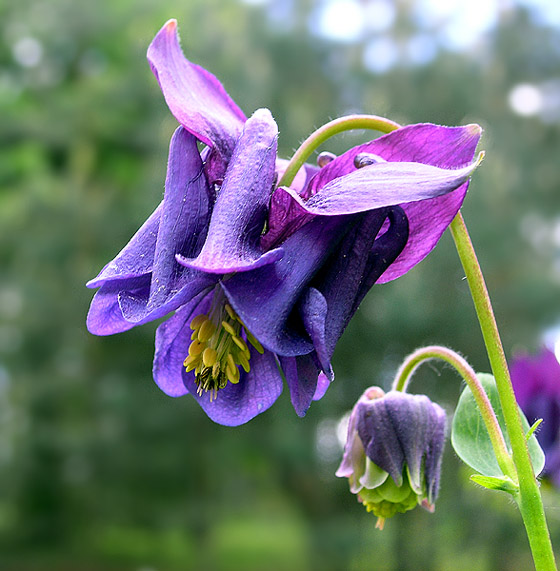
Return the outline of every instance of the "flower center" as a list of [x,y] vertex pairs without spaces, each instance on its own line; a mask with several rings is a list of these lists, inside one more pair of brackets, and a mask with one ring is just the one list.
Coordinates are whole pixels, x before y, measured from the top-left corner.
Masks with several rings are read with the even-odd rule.
[[240,366],[247,374],[250,370],[250,352],[247,341],[260,353],[264,353],[264,349],[259,342],[249,331],[230,305],[226,303],[222,293],[217,291],[210,310],[208,314],[198,314],[191,320],[190,327],[193,331],[187,357],[183,364],[187,373],[194,370],[198,396],[210,391],[210,401],[216,398],[218,390],[226,387],[227,383],[237,384],[240,379]]

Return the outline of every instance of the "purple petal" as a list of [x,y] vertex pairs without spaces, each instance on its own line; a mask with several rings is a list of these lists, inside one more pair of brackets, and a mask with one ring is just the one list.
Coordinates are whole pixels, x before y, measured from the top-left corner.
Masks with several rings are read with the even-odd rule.
[[189,260],[182,257],[178,258],[182,265],[202,271],[221,274],[246,271],[277,261],[282,255],[282,249],[277,249],[264,253],[260,245],[260,238],[266,219],[274,181],[278,130],[275,122],[268,110],[262,109],[257,111],[247,122],[233,154],[211,218],[207,239],[197,259]]
[[313,276],[322,265],[347,230],[349,222],[349,217],[317,217],[283,243],[284,257],[274,264],[258,268],[250,272],[239,273],[222,282],[222,286],[232,306],[251,332],[266,348],[279,355],[292,356],[307,354],[313,350],[313,346],[308,337],[301,322],[294,318],[291,314],[300,296]]
[[356,407],[357,423],[357,429],[367,455],[372,462],[390,474],[397,486],[402,486],[402,477],[405,460],[405,455],[391,419],[390,411],[384,398],[369,403],[359,402]]
[[[447,127],[428,124],[418,124],[401,128],[366,144],[354,148],[339,157],[318,172],[310,184],[309,192],[315,194],[332,179],[351,173],[355,170],[354,159],[357,154],[365,152],[377,155],[390,162],[402,161],[424,163],[442,168],[455,169],[464,166],[472,161],[481,133],[479,125],[469,125],[462,127]],[[378,283],[388,282],[404,274],[427,255],[435,246],[443,233],[457,213],[461,206],[468,188],[467,182],[455,190],[446,195],[424,201],[401,204],[409,221],[409,240],[403,251],[397,259],[380,278]]]
[[[375,241],[369,255],[365,273],[358,292],[356,298],[352,313],[356,311],[362,300],[374,283],[380,283],[388,268],[389,270],[395,261],[406,246],[409,240],[409,222],[403,208],[397,206],[388,210],[388,217],[381,229],[386,231],[379,237]],[[385,228],[388,219],[389,227]]]
[[332,356],[336,344],[359,304],[363,296],[375,280],[398,254],[402,248],[402,244],[394,240],[396,249],[393,255],[379,256],[372,255],[376,237],[387,215],[387,210],[377,210],[360,217],[355,217],[355,225],[351,228],[312,281],[312,285],[320,292],[328,309],[327,315],[323,316],[326,325],[324,334],[325,354],[324,360],[329,361]]
[[392,263],[376,283],[386,283],[403,275],[422,260],[434,249],[442,235],[460,210],[468,188],[467,182],[455,190],[444,196],[419,202],[400,205],[408,218],[408,241],[399,257]]
[[[329,364],[337,342],[367,292],[379,277],[398,255],[406,242],[406,218],[399,206],[391,210],[383,209],[371,212],[364,216],[354,217],[354,225],[347,223],[349,230],[311,282],[311,286],[300,300],[300,311],[305,328],[313,343],[323,370],[329,376],[333,375]],[[387,215],[391,220],[390,227],[379,239],[377,235]]]
[[385,207],[435,198],[453,191],[466,182],[480,162],[475,162],[459,169],[444,169],[421,163],[397,162],[384,162],[371,165],[330,181],[306,202],[292,189],[284,189],[299,203],[302,208],[311,214],[329,216],[352,214]]
[[482,131],[478,125],[469,125],[461,127],[448,127],[429,124],[416,124],[403,127],[363,145],[356,146],[337,158],[321,169],[309,184],[309,195],[317,194],[325,185],[334,179],[350,174],[356,170],[354,163],[356,155],[364,153],[376,155],[389,162],[405,162],[422,163],[446,169],[457,169],[471,163]]
[[[267,233],[261,238],[261,244],[264,249],[268,250],[281,243],[313,217],[300,207],[298,203],[294,201],[290,195],[278,188],[273,194],[270,202]],[[304,168],[300,169],[290,187],[301,196],[305,196],[307,187],[320,168],[305,163]],[[278,158],[276,165],[278,180],[281,178],[289,162]]]
[[[180,126],[171,140],[164,201],[159,209],[159,220],[156,225],[154,214],[120,254],[93,283],[102,284],[102,288],[94,298],[88,316],[88,328],[93,334],[104,335],[117,333],[159,318],[176,309],[207,288],[213,287],[217,280],[217,276],[211,276],[180,266],[175,259],[177,252],[192,255],[199,251],[205,234],[209,216],[209,192],[195,138]],[[134,263],[135,258],[150,260],[152,274],[145,274],[140,278],[122,278],[130,274],[130,270],[147,262]],[[153,234],[154,229],[157,233],[155,240]]]
[[250,369],[249,373],[242,373],[239,383],[235,384],[230,383],[223,389],[219,390],[216,399],[211,402],[209,394],[197,395],[193,372],[183,374],[184,381],[189,390],[209,417],[215,422],[227,426],[237,426],[245,423],[265,411],[272,406],[282,392],[282,378],[274,355],[266,350],[262,355],[251,348]]
[[249,373],[241,373],[240,382],[234,385],[230,383],[223,389],[218,390],[216,399],[210,402],[210,394],[206,393],[201,396],[197,394],[194,372],[186,373],[183,364],[191,342],[191,331],[189,324],[192,318],[199,313],[208,313],[214,293],[200,295],[190,303],[180,308],[176,313],[160,326],[156,332],[156,349],[153,370],[154,380],[165,393],[171,396],[181,396],[190,392],[210,418],[214,421],[223,425],[234,426],[245,423],[266,410],[276,401],[282,390],[282,379],[274,355],[267,351],[262,355],[252,349],[250,361],[251,369]]
[[189,325],[192,318],[200,313],[205,313],[209,310],[213,295],[212,293],[205,292],[194,298],[190,302],[183,306],[172,316],[157,328],[155,342],[155,353],[153,365],[153,376],[156,383],[163,392],[170,396],[176,397],[181,396],[189,392],[184,383],[182,373],[184,369],[183,362],[188,354],[188,350],[191,343],[191,331]]
[[309,213],[288,193],[282,188],[278,188],[272,195],[270,203],[268,223],[268,229],[265,235],[261,239],[261,245],[266,250],[284,242],[290,236],[316,216]]
[[96,335],[111,335],[117,333],[126,331],[134,327],[137,323],[132,323],[126,320],[122,313],[119,301],[119,294],[124,288],[132,295],[143,296],[147,296],[149,293],[150,274],[137,278],[124,279],[117,281],[108,281],[102,285],[93,297],[87,317],[86,325],[89,332]]
[[316,393],[318,380],[319,370],[311,354],[295,357],[279,357],[280,363],[285,375],[290,392],[291,401],[298,416],[303,417],[306,413]]
[[437,494],[442,451],[444,442],[446,418],[443,409],[423,395],[413,395],[392,390],[381,399],[367,403],[361,403],[358,424],[358,430],[368,457],[377,465],[389,473],[397,484],[401,486],[403,465],[408,465],[412,485],[419,494],[422,490],[422,470],[424,470],[430,504]]
[[123,280],[140,277],[152,272],[155,248],[163,204],[162,202],[116,257],[103,268],[96,278],[92,279],[86,284],[88,288],[97,288],[110,281]]
[[175,258],[176,254],[182,253],[186,255],[199,252],[205,238],[210,214],[209,189],[204,175],[202,161],[198,152],[196,138],[180,126],[175,132],[171,140],[163,206],[155,250],[154,265],[152,274],[151,293],[146,312],[164,303],[176,290],[177,282],[181,280],[181,275],[184,271]]
[[322,293],[316,289],[311,287],[304,294],[300,302],[300,312],[305,328],[311,339],[319,361],[324,372],[332,381],[333,373],[330,361],[331,354],[327,348],[326,336],[328,305],[326,300]]
[[189,131],[199,139],[210,146],[215,147],[226,162],[232,152],[236,141],[240,134],[246,119],[244,114],[227,93],[216,77],[198,65],[193,64],[184,57],[179,42],[176,20],[169,20],[157,34],[149,47],[147,55],[151,67],[158,81],[169,108],[177,120]]
[[318,378],[316,390],[312,400],[316,401],[322,399],[330,385],[331,381],[323,372],[320,372]]

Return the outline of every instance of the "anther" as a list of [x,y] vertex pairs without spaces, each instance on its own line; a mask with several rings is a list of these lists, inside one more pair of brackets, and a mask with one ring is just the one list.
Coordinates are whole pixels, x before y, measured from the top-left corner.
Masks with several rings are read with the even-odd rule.
[[231,367],[229,363],[227,364],[226,371],[227,377],[230,382],[236,385],[239,381],[240,377],[239,369],[235,366]]
[[203,351],[202,356],[202,358],[203,362],[206,367],[213,367],[216,362],[217,358],[217,354],[216,350],[210,347],[208,347]]
[[230,324],[225,321],[222,321],[222,326],[231,336],[236,335],[236,331],[235,330]]
[[238,319],[233,309],[230,305],[226,303],[225,305],[225,309],[228,314],[232,320],[236,320]]
[[207,318],[205,314],[199,314],[191,320],[190,324],[190,328],[197,331],[202,324]]
[[325,151],[319,154],[317,158],[317,164],[320,168],[324,167],[335,159],[337,158],[335,154],[331,152]]
[[232,339],[237,346],[244,352],[247,352],[248,350],[246,343],[240,338],[236,336],[232,336]]
[[216,329],[216,327],[212,321],[208,319],[206,319],[199,328],[198,333],[198,340],[203,343],[208,341],[213,335]]
[[250,366],[249,361],[245,354],[245,353],[240,352],[237,356],[239,363],[243,368],[245,372],[249,372],[250,370]]
[[205,345],[201,342],[197,340],[194,340],[190,345],[188,350],[189,354],[189,355],[196,356],[200,354],[204,349]]
[[384,159],[376,155],[369,153],[363,152],[357,154],[354,158],[354,166],[358,169],[368,166],[384,162],[386,162]]
[[258,340],[245,328],[246,335],[249,342],[260,354],[264,354],[264,349]]

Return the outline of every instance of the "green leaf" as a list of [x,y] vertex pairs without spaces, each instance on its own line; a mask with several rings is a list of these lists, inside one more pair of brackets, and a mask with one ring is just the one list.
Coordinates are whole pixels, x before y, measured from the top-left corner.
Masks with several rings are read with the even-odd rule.
[[504,491],[513,495],[517,494],[519,488],[508,476],[497,477],[485,476],[478,474],[474,474],[470,478],[473,482],[488,489]]
[[[452,424],[451,442],[453,447],[460,458],[469,466],[485,476],[500,478],[504,476],[499,466],[493,450],[488,432],[470,389],[466,387],[460,397]],[[503,432],[507,447],[511,451],[510,443],[505,428],[505,423],[494,378],[491,374],[478,373],[477,376],[489,398]],[[538,476],[544,467],[545,456],[534,434],[528,438],[528,447],[535,472]],[[526,433],[529,429],[529,425],[524,415],[520,410],[523,427]]]

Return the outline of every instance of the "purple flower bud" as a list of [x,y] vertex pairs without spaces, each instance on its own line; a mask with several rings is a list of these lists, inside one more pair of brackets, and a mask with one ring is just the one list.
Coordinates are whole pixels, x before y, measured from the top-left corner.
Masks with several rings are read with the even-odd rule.
[[378,517],[377,527],[382,529],[386,518],[413,509],[418,503],[432,512],[438,491],[440,470],[445,437],[446,419],[444,410],[425,396],[392,391],[386,394],[378,387],[370,387],[361,396],[351,413],[343,459],[335,475],[348,478],[351,492],[355,493],[368,510]]

